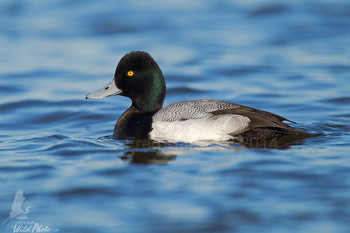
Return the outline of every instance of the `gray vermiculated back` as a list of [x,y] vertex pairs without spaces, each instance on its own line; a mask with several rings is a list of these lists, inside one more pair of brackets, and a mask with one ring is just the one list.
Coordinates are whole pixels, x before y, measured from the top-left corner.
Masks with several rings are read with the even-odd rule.
[[169,121],[167,122],[181,121],[191,119],[198,119],[207,118],[213,116],[212,112],[219,110],[232,109],[237,108],[242,106],[234,103],[205,99],[200,99],[198,100],[192,100],[177,102],[167,106],[156,113],[153,117],[153,121]]

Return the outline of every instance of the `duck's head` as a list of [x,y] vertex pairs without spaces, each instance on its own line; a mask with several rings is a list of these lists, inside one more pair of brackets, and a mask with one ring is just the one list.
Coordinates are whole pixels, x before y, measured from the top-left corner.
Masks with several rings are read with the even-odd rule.
[[143,112],[155,112],[162,108],[162,105],[165,97],[166,89],[164,78],[162,73],[159,67],[153,58],[148,53],[137,51],[126,54],[118,63],[113,80],[104,87],[86,96],[86,99],[99,99],[110,96],[116,95],[120,95],[128,97],[132,100],[132,106]]

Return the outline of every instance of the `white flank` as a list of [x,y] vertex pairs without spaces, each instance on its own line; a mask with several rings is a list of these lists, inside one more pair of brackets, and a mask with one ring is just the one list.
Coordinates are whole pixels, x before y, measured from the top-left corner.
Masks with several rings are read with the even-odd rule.
[[177,141],[186,142],[205,141],[209,140],[218,141],[225,141],[229,140],[234,137],[230,135],[236,135],[245,131],[248,126],[250,119],[246,117],[238,115],[227,114],[225,115],[202,119],[191,119],[183,121],[176,121],[172,122],[162,121],[156,121],[152,123],[152,130],[150,133],[150,138],[154,140],[161,141]]

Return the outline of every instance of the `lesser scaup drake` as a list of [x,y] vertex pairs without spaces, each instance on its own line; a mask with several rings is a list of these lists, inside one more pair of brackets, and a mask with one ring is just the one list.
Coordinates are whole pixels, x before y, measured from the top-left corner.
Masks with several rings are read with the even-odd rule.
[[135,51],[127,54],[121,59],[117,66],[113,80],[107,85],[101,89],[86,96],[86,99],[100,99],[108,96],[119,95],[129,97],[132,101],[131,107],[122,114],[115,126],[113,136],[117,139],[145,139],[191,142],[203,140],[213,140],[218,141],[233,140],[239,142],[253,140],[273,138],[291,134],[298,134],[299,131],[282,122],[289,120],[276,114],[248,107],[233,103],[213,100],[191,100],[174,103],[162,109],[164,99],[166,94],[166,87],[163,75],[159,67],[153,58],[146,52]]

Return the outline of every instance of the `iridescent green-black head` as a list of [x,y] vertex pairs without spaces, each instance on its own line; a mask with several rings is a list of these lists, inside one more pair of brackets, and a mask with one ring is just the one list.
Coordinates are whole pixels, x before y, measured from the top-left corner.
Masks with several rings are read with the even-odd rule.
[[90,99],[100,99],[109,96],[116,95],[120,95],[128,97],[132,100],[132,106],[143,112],[155,112],[162,108],[162,106],[166,92],[166,88],[163,75],[159,67],[152,57],[148,53],[137,51],[126,54],[119,62],[116,69],[114,77],[111,83],[99,90],[90,94],[85,98]]

